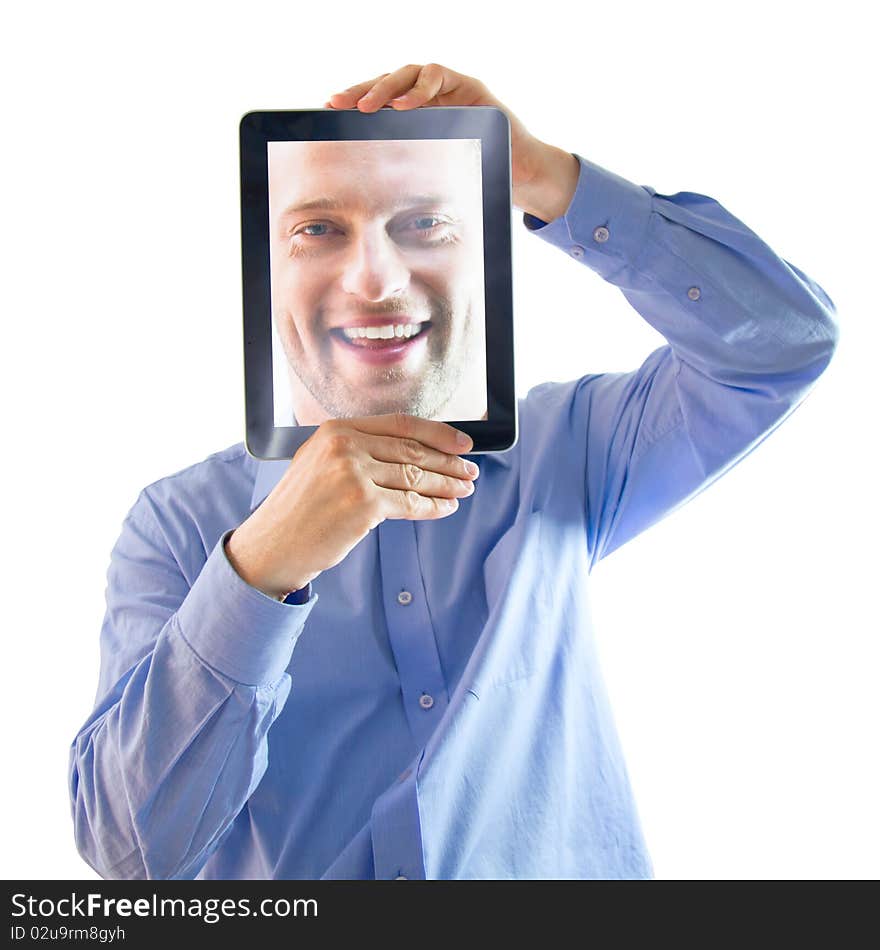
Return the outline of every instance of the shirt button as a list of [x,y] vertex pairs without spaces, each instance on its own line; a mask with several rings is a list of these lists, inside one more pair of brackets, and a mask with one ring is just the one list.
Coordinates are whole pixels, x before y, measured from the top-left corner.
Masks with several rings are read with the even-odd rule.
[[692,300],[695,301],[699,299],[701,295],[700,289],[695,286],[689,289],[687,293],[688,297]]
[[408,880],[408,878],[406,876],[400,875],[396,877],[395,880]]
[[422,694],[419,700],[419,703],[422,708],[426,710],[430,709],[434,705],[434,701],[432,696],[428,694]]
[[599,243],[605,243],[609,238],[609,230],[603,226],[598,226],[593,233],[593,239]]
[[408,591],[401,591],[397,597],[398,602],[402,605],[408,605],[412,600],[412,594]]
[[570,248],[570,253],[573,257],[578,258],[583,257],[584,253],[584,248],[579,245],[575,245]]

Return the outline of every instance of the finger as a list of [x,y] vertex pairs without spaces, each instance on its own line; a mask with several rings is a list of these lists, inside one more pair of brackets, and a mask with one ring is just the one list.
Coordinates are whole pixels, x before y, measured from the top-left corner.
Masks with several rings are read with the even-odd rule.
[[436,498],[424,496],[412,490],[403,491],[376,486],[375,490],[379,495],[378,507],[384,519],[433,520],[455,513],[459,506],[458,498]]
[[370,89],[377,83],[385,77],[389,76],[389,73],[384,73],[371,80],[362,82],[332,95],[328,101],[333,102],[336,108],[350,108]]
[[[414,440],[360,434],[360,444],[368,454],[371,462],[375,461],[381,465],[388,463],[398,467],[407,466],[457,482],[464,480],[469,482],[479,477],[479,469],[476,464],[459,456],[438,451]],[[390,484],[383,480],[373,479],[387,487],[415,487],[415,485],[402,486],[398,483]],[[451,482],[444,482],[447,488],[453,487]]]
[[357,102],[357,109],[368,112],[377,110],[386,104],[393,98],[409,91],[415,84],[423,68],[422,66],[410,64],[387,75],[374,84]]
[[408,462],[392,463],[378,461],[374,459],[366,467],[366,472],[376,486],[403,491],[413,490],[428,498],[460,498],[470,496],[474,491],[474,482],[469,478],[459,478],[438,473]]
[[428,64],[422,68],[413,86],[407,91],[390,100],[390,106],[397,108],[414,108],[424,106],[433,101],[455,92],[460,85],[464,77],[437,64]]
[[[347,426],[368,434],[389,436],[401,439],[412,439],[443,452],[453,454],[469,452],[473,447],[473,440],[465,433],[443,422],[430,420],[404,413],[388,414],[329,420],[330,424]],[[459,442],[459,436],[464,440]]]

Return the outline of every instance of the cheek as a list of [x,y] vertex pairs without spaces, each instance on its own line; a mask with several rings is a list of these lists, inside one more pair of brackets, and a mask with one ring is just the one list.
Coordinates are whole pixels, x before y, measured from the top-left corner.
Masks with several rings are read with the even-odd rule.
[[321,277],[314,266],[285,260],[277,264],[273,261],[272,280],[272,289],[273,305],[276,311],[286,311],[297,315],[311,312],[319,301],[327,285],[326,277]]
[[437,251],[430,263],[420,267],[414,267],[412,271],[413,278],[429,288],[435,294],[451,301],[455,301],[468,297],[474,292],[475,282],[480,274],[480,261],[474,260],[472,251],[457,247],[442,251]]

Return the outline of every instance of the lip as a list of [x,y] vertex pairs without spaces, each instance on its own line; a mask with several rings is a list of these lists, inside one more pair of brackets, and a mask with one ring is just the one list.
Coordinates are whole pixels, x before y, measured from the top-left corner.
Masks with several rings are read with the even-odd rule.
[[349,354],[367,364],[378,365],[384,365],[405,360],[418,350],[423,348],[428,335],[433,327],[430,321],[425,321],[425,326],[416,336],[408,339],[378,340],[370,341],[367,345],[350,342],[340,328],[336,328],[330,331],[330,336],[336,344],[344,349],[345,353]]

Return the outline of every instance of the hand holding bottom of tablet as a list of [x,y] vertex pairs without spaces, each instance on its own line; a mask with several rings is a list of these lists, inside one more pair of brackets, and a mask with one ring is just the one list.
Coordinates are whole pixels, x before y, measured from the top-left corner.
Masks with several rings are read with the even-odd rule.
[[327,420],[298,449],[281,480],[258,508],[229,537],[226,548],[231,565],[246,582],[274,599],[289,591],[303,588],[324,570],[337,565],[372,529],[386,519],[430,520],[445,517],[458,509],[458,498],[472,494],[477,468],[456,454],[469,451],[473,444],[468,436],[464,445],[458,441],[459,431],[445,423],[400,413],[386,415]]

